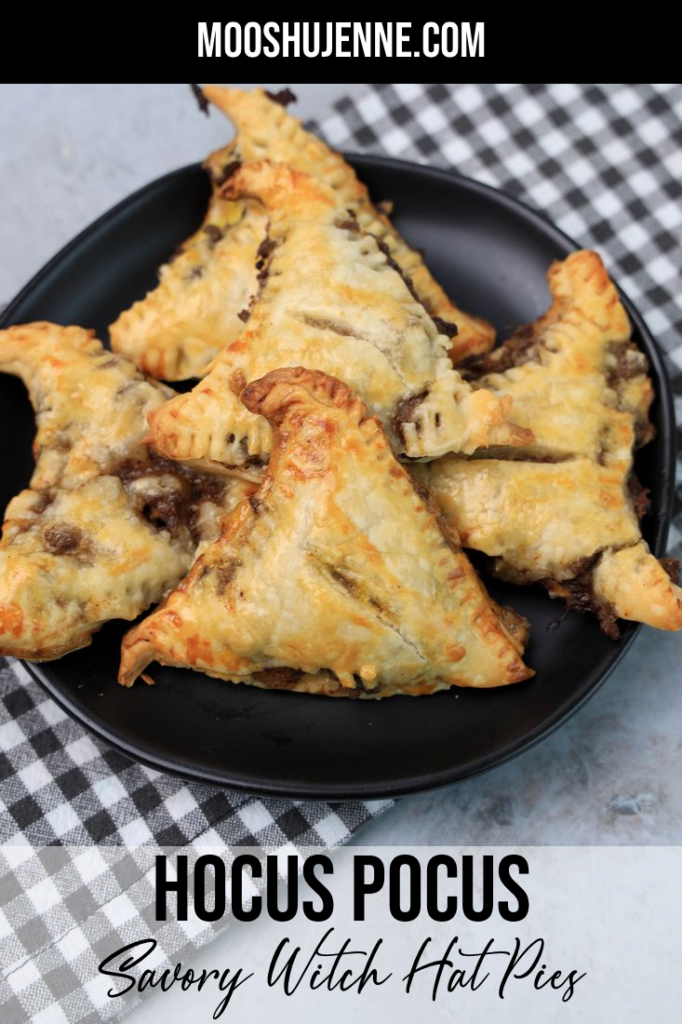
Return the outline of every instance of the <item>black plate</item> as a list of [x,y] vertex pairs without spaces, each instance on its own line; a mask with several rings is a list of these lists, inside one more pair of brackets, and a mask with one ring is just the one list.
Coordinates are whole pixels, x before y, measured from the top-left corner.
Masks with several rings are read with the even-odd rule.
[[[55,662],[27,666],[58,703],[90,729],[131,756],[151,766],[189,778],[264,794],[336,799],[397,795],[457,780],[503,762],[549,733],[593,693],[630,645],[638,628],[627,624],[618,643],[603,636],[593,619],[570,613],[557,630],[547,629],[563,609],[538,588],[520,589],[490,583],[492,594],[527,615],[533,625],[527,659],[538,674],[532,681],[494,691],[459,690],[422,699],[396,698],[383,702],[334,700],[232,685],[185,671],[154,668],[155,685],[124,690],[115,683],[123,624],[112,623],[96,636],[91,647]],[[395,200],[397,224],[414,246],[422,247],[435,274],[464,307],[490,317],[502,333],[537,316],[549,304],[545,275],[550,262],[577,248],[573,242],[537,214],[500,192],[452,174],[372,156],[350,158],[376,198]],[[209,192],[203,172],[196,166],[179,170],[149,185],[105,215],[70,244],[31,282],[6,311],[2,324],[42,319],[95,327],[102,337],[116,315],[155,283],[155,269],[200,222]],[[651,360],[657,395],[653,413],[658,435],[637,460],[642,483],[651,489],[654,513],[646,518],[643,531],[656,553],[663,554],[670,514],[673,478],[672,398],[659,353],[640,316],[626,300],[639,342]],[[4,437],[0,497],[4,504],[29,479],[33,418],[20,383],[0,376],[0,428]]]

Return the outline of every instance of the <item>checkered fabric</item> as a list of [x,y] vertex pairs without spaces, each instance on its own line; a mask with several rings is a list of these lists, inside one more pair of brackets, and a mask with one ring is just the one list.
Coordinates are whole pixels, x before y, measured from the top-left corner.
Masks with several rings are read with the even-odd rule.
[[[203,922],[156,924],[147,862],[131,848],[161,846],[220,847],[228,853],[237,846],[296,852],[309,846],[339,844],[387,804],[327,805],[255,799],[171,779],[137,765],[84,732],[48,699],[20,666],[8,665],[0,675],[4,720],[0,728],[0,794],[6,806],[0,825],[6,844],[0,887],[0,958],[4,971],[2,1024],[92,1024],[117,1018],[133,1003],[109,999],[96,967],[103,957],[132,939],[154,933],[159,943],[151,966],[184,961],[215,932]],[[676,294],[682,257],[682,87],[678,85],[598,86],[561,85],[385,85],[369,87],[360,99],[337,102],[333,114],[316,126],[336,148],[371,151],[449,168],[504,189],[541,211],[582,244],[600,249],[609,268],[641,310],[665,352],[678,403],[682,405],[682,307]],[[673,550],[681,545],[682,509],[678,500],[671,540]]]

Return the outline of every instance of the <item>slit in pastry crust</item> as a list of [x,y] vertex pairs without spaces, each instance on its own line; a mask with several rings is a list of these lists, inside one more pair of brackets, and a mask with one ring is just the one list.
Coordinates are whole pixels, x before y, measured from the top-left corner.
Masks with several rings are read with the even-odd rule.
[[450,523],[459,531],[464,546],[482,551],[492,559],[495,574],[517,583],[539,582],[574,608],[596,614],[605,632],[617,638],[619,617],[674,631],[682,626],[682,592],[642,539],[639,521],[646,508],[646,497],[633,475],[633,449],[653,436],[648,414],[653,391],[644,354],[633,344],[627,315],[597,253],[584,251],[572,255],[550,269],[549,281],[554,301],[548,314],[486,358],[481,384],[513,397],[515,418],[534,427],[535,444],[514,451],[514,458],[443,459],[421,470]]
[[499,610],[491,601],[452,531],[440,523],[430,502],[395,459],[381,425],[344,384],[320,372],[300,369],[279,369],[246,387],[241,397],[250,410],[267,418],[275,433],[272,459],[259,490],[224,519],[222,537],[206,549],[187,577],[160,608],[127,634],[123,642],[120,681],[130,686],[151,662],[193,668],[230,681],[335,696],[383,697],[401,693],[419,695],[454,686],[492,687],[515,682],[533,675],[521,659],[526,623],[512,612]]
[[257,249],[265,234],[265,218],[257,204],[238,202],[220,195],[220,191],[241,163],[271,160],[286,163],[325,182],[336,194],[340,205],[351,209],[357,216],[363,229],[382,239],[405,274],[411,277],[420,300],[432,315],[440,318],[451,337],[451,354],[455,362],[488,349],[494,344],[494,328],[483,320],[467,314],[451,302],[429,272],[421,255],[406,244],[387,216],[372,205],[366,188],[343,158],[310,133],[283,106],[260,88],[251,92],[206,85],[202,94],[231,120],[238,132],[229,145],[210,155],[204,164],[211,178],[213,194],[202,228],[181,247],[175,259],[161,267],[159,286],[120,316],[110,329],[113,348],[131,357],[144,371],[160,379],[177,380],[203,375],[212,358],[240,334],[240,315],[257,289]]
[[517,429],[508,419],[511,399],[469,386],[452,366],[447,354],[448,341],[417,298],[381,240],[365,232],[338,200],[337,194],[322,182],[290,167],[267,163],[243,165],[229,180],[224,193],[239,199],[258,198],[267,208],[270,219],[268,240],[261,248],[261,290],[238,337],[215,359],[208,375],[190,392],[150,415],[151,435],[156,446],[170,458],[190,461],[204,467],[247,467],[253,459],[267,461],[273,440],[267,419],[255,415],[238,400],[243,384],[283,365],[302,365],[332,374],[359,391],[372,413],[380,417],[397,451],[414,458],[432,458],[449,451],[471,452],[484,445],[529,444],[532,431]]
[[144,442],[147,413],[168,399],[171,390],[145,380],[130,362],[105,350],[89,330],[37,323],[0,330],[0,371],[20,377],[26,384],[38,420],[34,448],[36,465],[29,487],[11,500],[6,511],[0,545],[0,653],[35,660],[51,659],[88,644],[93,633],[110,618],[132,619],[164,595],[187,572],[198,546],[206,543],[219,532],[219,518],[252,487],[238,480],[224,482],[189,470],[149,452]]

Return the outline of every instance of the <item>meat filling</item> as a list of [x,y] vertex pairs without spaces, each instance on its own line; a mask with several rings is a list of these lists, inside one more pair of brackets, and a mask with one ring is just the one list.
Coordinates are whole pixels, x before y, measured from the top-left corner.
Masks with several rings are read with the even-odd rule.
[[286,107],[290,104],[297,102],[297,97],[291,89],[287,87],[274,93],[267,90],[264,90],[267,97],[272,101]]
[[590,558],[582,559],[572,567],[575,571],[574,577],[560,582],[548,581],[555,586],[551,588],[563,598],[569,609],[588,614],[592,614],[597,618],[602,631],[610,638],[616,640],[620,638],[620,631],[617,618],[610,607],[599,600],[594,594],[593,579],[593,571],[600,554],[596,554]]
[[116,473],[133,499],[136,512],[159,529],[167,529],[173,536],[177,536],[186,529],[196,544],[199,540],[199,512],[201,503],[207,501],[220,503],[224,495],[226,484],[224,480],[211,474],[202,473],[162,457],[150,450],[148,460],[126,461],[118,467]]
[[426,390],[420,393],[401,400],[398,404],[392,422],[393,428],[397,437],[404,441],[404,436],[403,427],[405,423],[413,422],[415,411],[427,397],[428,391]]

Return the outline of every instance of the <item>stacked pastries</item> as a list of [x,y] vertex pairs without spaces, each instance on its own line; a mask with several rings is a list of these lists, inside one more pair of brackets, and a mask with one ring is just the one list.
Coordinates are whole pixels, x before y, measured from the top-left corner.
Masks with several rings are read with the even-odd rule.
[[[682,626],[682,592],[642,541],[638,521],[647,503],[632,473],[632,451],[652,436],[647,414],[652,395],[645,358],[631,342],[628,319],[598,255],[579,252],[549,270],[553,304],[546,315],[495,350],[490,325],[462,311],[448,298],[345,162],[289,115],[278,97],[212,87],[204,94],[237,125],[235,140],[206,161],[214,192],[203,226],[161,271],[159,286],[111,325],[112,356],[84,330],[40,324],[0,331],[0,367],[25,379],[37,413],[36,470],[29,489],[9,504],[0,549],[0,651],[28,658],[51,658],[86,644],[105,620],[134,618],[164,597],[160,607],[131,630],[123,642],[120,681],[129,686],[152,662],[191,667],[234,682],[336,696],[367,697],[429,693],[452,686],[498,686],[532,676],[522,657],[528,629],[519,615],[492,602],[461,546],[486,552],[496,573],[517,583],[540,582],[571,606],[596,613],[606,632],[615,637],[619,617],[673,630]],[[183,396],[150,378],[177,380],[203,377]]]

